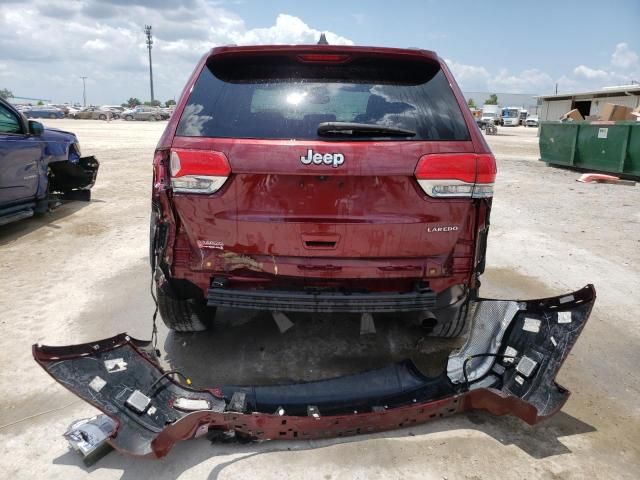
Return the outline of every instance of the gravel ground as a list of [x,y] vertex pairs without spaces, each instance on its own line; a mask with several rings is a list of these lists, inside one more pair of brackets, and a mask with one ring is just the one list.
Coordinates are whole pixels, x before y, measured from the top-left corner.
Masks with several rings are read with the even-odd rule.
[[[67,203],[46,217],[30,219],[0,228],[0,304],[4,312],[0,320],[5,333],[0,339],[3,367],[0,374],[0,467],[6,478],[152,478],[305,478],[309,479],[378,478],[478,479],[502,477],[506,471],[519,478],[636,478],[640,467],[640,381],[637,369],[640,362],[638,312],[640,305],[640,187],[577,184],[578,173],[544,166],[538,159],[536,129],[500,127],[498,136],[488,137],[499,167],[488,253],[488,266],[481,293],[488,297],[525,298],[560,294],[594,282],[599,295],[591,319],[558,378],[573,394],[562,413],[533,428],[513,418],[498,418],[482,413],[467,413],[409,429],[347,439],[213,446],[204,440],[182,442],[162,461],[142,461],[111,454],[88,470],[59,436],[73,420],[93,414],[93,409],[55,383],[31,360],[30,347],[32,343],[65,344],[84,342],[125,331],[138,338],[149,338],[151,311],[147,249],[151,157],[165,123],[52,120],[44,124],[77,132],[85,154],[95,154],[102,164],[91,203]],[[219,368],[224,345],[250,327],[277,353],[279,338],[259,314],[239,316],[225,314],[223,320],[231,325],[223,340],[209,336],[174,336],[161,329],[161,343],[167,364],[187,367],[197,381],[215,378],[212,367]],[[268,363],[255,356],[255,344],[249,343],[232,363],[238,378],[250,378]],[[308,376],[316,366],[327,367],[315,357],[284,376]],[[439,352],[448,344],[433,342],[427,348],[431,354]],[[269,361],[291,364],[292,358],[273,354]],[[342,356],[350,353],[350,342],[337,343]],[[364,357],[339,357],[361,366]],[[339,329],[328,337],[340,341]]]

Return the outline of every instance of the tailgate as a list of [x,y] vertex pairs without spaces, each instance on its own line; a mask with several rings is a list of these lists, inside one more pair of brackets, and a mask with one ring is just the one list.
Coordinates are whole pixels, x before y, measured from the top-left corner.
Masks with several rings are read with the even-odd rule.
[[[192,245],[223,245],[223,251],[237,254],[309,257],[337,256],[351,258],[425,257],[447,255],[461,239],[473,241],[474,211],[472,199],[437,199],[428,197],[420,188],[412,174],[421,155],[435,151],[469,151],[471,142],[456,142],[446,145],[391,142],[344,143],[328,142],[320,146],[316,143],[288,141],[237,141],[217,140],[197,141],[176,138],[175,147],[191,148],[197,142],[198,147],[223,152],[229,160],[233,174],[221,192],[210,196],[179,194],[174,195],[175,206]],[[299,159],[311,149],[320,153],[337,152],[344,156],[344,163],[338,168],[326,165],[303,165]]]

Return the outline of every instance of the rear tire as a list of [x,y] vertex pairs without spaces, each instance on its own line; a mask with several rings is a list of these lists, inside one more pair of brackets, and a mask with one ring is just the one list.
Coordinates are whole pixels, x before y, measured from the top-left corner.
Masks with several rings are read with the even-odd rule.
[[131,115],[127,115],[124,117],[125,121],[129,121],[133,120],[133,117]]
[[99,116],[99,120],[106,120],[107,118],[108,117],[104,114],[100,114]]
[[208,307],[204,298],[182,299],[177,299],[170,296],[158,289],[157,296],[159,312],[165,325],[170,329],[177,332],[195,332],[204,331],[212,328],[216,310],[216,307]]
[[57,118],[56,114],[51,114],[50,113],[49,118],[54,119],[55,119]]

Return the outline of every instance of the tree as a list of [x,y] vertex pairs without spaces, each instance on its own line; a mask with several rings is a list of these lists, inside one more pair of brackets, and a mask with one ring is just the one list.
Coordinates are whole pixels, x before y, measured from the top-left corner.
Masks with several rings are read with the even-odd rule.
[[138,98],[132,97],[128,99],[127,104],[130,107],[128,108],[133,108],[142,104],[142,103]]
[[473,99],[471,98],[469,98],[467,102],[467,104],[470,109],[475,109],[477,108],[475,103]]
[[498,105],[498,98],[497,94],[493,93],[495,94],[491,94],[484,104],[493,105]]
[[176,101],[172,99],[165,101],[165,106],[168,107],[170,107],[172,105],[176,105]]
[[37,102],[38,107],[39,106],[43,106],[44,104],[45,103],[41,100]]
[[0,98],[5,99],[11,98],[14,96],[12,92],[10,90],[6,89],[0,89]]
[[159,100],[154,100],[152,101],[148,101],[144,102],[144,104],[145,106],[158,107],[162,104],[161,103]]

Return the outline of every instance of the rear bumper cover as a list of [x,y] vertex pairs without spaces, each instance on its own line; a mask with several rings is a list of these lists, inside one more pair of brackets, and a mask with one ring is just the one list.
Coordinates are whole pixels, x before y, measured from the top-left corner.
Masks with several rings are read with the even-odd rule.
[[[206,389],[190,389],[168,378],[160,380],[159,387],[141,414],[127,406],[126,401],[135,390],[146,392],[163,374],[148,342],[133,339],[125,334],[93,343],[61,347],[33,346],[34,359],[58,382],[111,417],[117,425],[108,442],[115,448],[127,454],[156,458],[165,456],[176,442],[205,435],[209,430],[225,431],[249,439],[305,439],[352,435],[399,428],[464,411],[479,409],[498,415],[511,414],[532,425],[556,413],[566,401],[570,393],[553,380],[587,321],[595,299],[595,289],[590,285],[571,294],[546,299],[523,301],[478,300],[469,311],[473,317],[469,336],[463,348],[451,353],[446,370],[434,377],[426,377],[408,360],[381,369],[344,377],[314,382],[272,386],[229,386]],[[208,409],[187,412],[176,407],[183,400],[179,399],[207,401]]]

